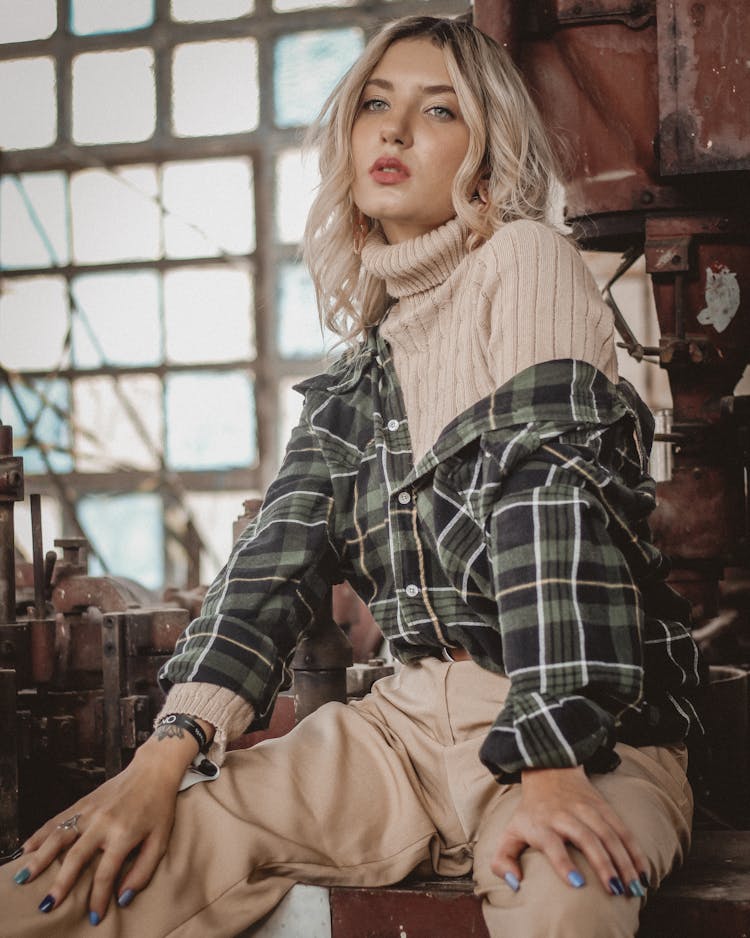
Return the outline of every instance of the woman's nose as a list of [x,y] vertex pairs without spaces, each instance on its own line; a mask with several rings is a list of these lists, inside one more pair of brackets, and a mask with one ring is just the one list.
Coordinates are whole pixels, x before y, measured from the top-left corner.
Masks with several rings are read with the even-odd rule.
[[384,118],[381,128],[381,139],[386,143],[408,147],[412,145],[412,135],[408,121],[405,116],[400,116],[390,111]]

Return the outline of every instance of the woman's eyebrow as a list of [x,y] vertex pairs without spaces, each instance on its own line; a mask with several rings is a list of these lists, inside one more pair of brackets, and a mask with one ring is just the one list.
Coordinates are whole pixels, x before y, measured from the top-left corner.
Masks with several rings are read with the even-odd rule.
[[[451,85],[439,84],[435,85],[421,86],[421,92],[428,94],[450,93],[456,95],[455,89]],[[393,83],[387,80],[378,78],[369,78],[365,86],[370,85],[374,85],[382,88],[388,91],[393,91],[394,87]]]

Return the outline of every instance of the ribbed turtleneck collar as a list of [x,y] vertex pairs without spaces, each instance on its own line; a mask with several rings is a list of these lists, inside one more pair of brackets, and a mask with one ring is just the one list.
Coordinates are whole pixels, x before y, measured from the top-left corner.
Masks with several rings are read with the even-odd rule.
[[385,280],[387,293],[394,298],[399,299],[421,293],[444,282],[467,254],[466,242],[468,227],[456,217],[441,226],[416,238],[390,245],[379,227],[369,233],[362,251],[362,264],[369,273]]

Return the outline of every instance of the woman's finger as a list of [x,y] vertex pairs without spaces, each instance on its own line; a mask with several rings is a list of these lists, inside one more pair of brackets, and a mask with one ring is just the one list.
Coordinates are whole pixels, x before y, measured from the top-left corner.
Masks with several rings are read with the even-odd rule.
[[147,886],[166,851],[168,836],[160,837],[155,835],[148,838],[143,844],[134,860],[132,867],[127,871],[120,884],[117,894],[117,903],[122,907],[128,906],[139,892]]
[[526,839],[506,829],[501,836],[491,864],[492,871],[499,877],[503,879],[514,892],[519,890],[522,878],[522,871],[518,859],[520,855],[527,846]]

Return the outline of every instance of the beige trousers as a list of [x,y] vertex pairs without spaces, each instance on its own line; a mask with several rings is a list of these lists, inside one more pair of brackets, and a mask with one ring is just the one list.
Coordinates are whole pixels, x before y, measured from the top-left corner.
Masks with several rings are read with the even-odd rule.
[[[575,861],[587,879],[586,887],[574,890],[555,875],[544,856],[531,849],[523,853],[524,880],[516,894],[488,868],[497,838],[518,802],[520,786],[499,786],[478,760],[478,749],[507,692],[508,682],[472,663],[427,659],[377,683],[369,697],[350,705],[328,704],[283,738],[229,754],[219,780],[195,786],[179,796],[176,823],[168,852],[147,888],[124,910],[111,903],[106,916],[93,933],[102,938],[229,938],[268,913],[296,881],[326,885],[383,885],[396,882],[425,861],[446,876],[473,873],[492,938],[634,936],[641,900],[607,895],[580,854]],[[596,785],[634,831],[649,860],[651,881],[659,882],[681,858],[688,845],[692,803],[680,749],[618,747],[623,763],[614,773],[594,778]],[[23,859],[0,869],[0,934],[5,938],[92,935],[86,912],[90,872],[61,906],[45,916],[36,909],[51,883],[51,872],[21,887],[10,881]]]

